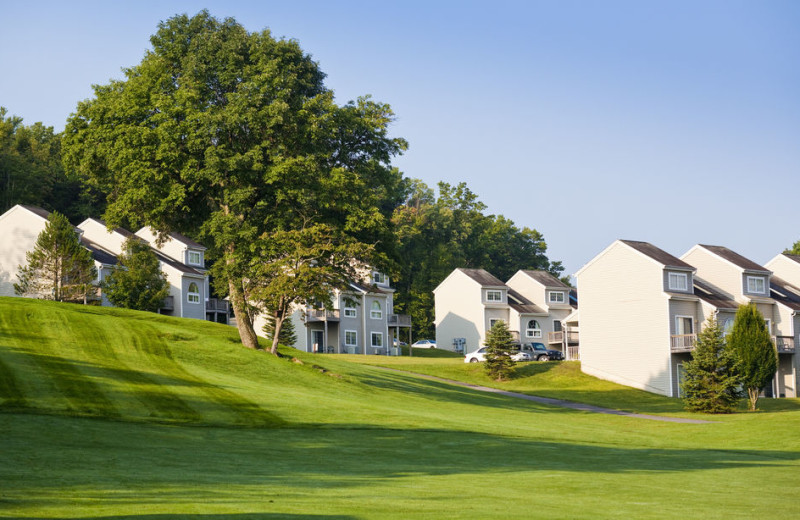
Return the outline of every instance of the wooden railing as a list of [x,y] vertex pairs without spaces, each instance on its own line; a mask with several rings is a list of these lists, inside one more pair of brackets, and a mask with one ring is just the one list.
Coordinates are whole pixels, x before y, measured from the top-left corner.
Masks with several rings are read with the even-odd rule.
[[696,334],[684,334],[682,335],[672,335],[670,339],[671,341],[671,352],[689,352],[693,350],[695,346],[696,340]]
[[338,321],[340,317],[340,310],[332,310],[316,309],[307,311],[306,315],[307,317],[307,321],[320,321],[333,320]]
[[565,359],[572,361],[579,361],[580,359],[580,351],[578,346],[568,346],[567,349],[567,358]]
[[411,325],[411,319],[410,315],[389,314],[387,317],[387,323],[389,326],[410,327]]
[[795,353],[795,344],[794,337],[790,336],[773,336],[772,339],[776,346],[777,351],[780,353]]
[[206,303],[206,311],[216,311],[228,313],[229,309],[229,302],[226,300],[211,298]]
[[[557,331],[553,332],[548,332],[548,343],[554,343],[563,344],[565,332],[563,331]],[[566,334],[566,338],[568,343],[573,345],[579,343],[579,335],[578,331],[568,331]]]

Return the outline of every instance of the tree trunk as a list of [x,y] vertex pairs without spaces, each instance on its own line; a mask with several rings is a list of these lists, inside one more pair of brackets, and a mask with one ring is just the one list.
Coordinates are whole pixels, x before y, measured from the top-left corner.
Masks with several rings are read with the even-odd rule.
[[252,349],[259,349],[258,340],[253,325],[253,319],[247,311],[242,290],[233,281],[229,281],[229,287],[230,301],[233,308],[239,334],[243,345]]
[[748,388],[749,404],[749,411],[756,411],[756,407],[760,392],[760,388]]
[[279,336],[283,323],[285,319],[285,313],[275,312],[274,315],[274,327],[272,344],[271,351],[272,355],[277,355],[277,348],[279,341]]

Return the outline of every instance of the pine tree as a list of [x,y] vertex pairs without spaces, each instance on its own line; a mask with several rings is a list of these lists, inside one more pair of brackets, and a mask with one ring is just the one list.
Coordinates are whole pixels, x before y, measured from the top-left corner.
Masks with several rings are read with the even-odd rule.
[[755,411],[759,395],[763,389],[773,378],[777,369],[777,351],[762,315],[754,305],[741,305],[737,311],[732,329],[728,337],[728,343],[735,355],[737,370],[742,386],[747,390],[750,410]]
[[169,294],[169,284],[160,268],[159,260],[149,245],[136,238],[129,238],[124,245],[125,253],[119,257],[119,264],[102,284],[107,298],[114,306],[131,309],[155,312],[163,306],[163,302]]
[[514,360],[510,358],[509,350],[513,342],[512,337],[505,322],[499,319],[492,327],[488,333],[485,342],[487,348],[485,357],[486,361],[484,367],[486,374],[495,381],[502,381],[508,379],[515,364]]
[[86,303],[88,295],[92,290],[92,282],[96,279],[97,274],[91,254],[88,250],[80,245],[78,234],[65,216],[57,212],[53,212],[49,216],[44,229],[38,236],[34,249],[26,254],[27,266],[19,266],[18,278],[19,282],[14,285],[16,294],[60,301],[82,301]]
[[[297,337],[294,322],[290,319],[285,319],[282,324],[279,334],[279,343],[288,346],[294,346],[297,342]],[[271,313],[267,313],[265,323],[262,329],[268,341],[272,342],[274,334],[274,326],[275,320]]]
[[740,397],[739,382],[735,369],[735,358],[725,342],[723,333],[713,316],[707,322],[698,336],[696,347],[692,354],[692,360],[684,364],[685,378],[681,385],[684,395],[684,403],[687,410],[710,413],[732,413]]

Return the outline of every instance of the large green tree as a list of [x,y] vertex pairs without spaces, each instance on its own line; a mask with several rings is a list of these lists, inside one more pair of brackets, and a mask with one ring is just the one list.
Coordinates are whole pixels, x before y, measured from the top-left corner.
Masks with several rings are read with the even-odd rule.
[[162,236],[173,229],[204,240],[214,261],[213,271],[219,292],[229,293],[243,345],[256,349],[258,344],[253,325],[254,314],[272,306],[274,296],[262,290],[276,270],[265,269],[266,264],[282,258],[283,252],[270,250],[269,242],[282,234],[323,225],[337,241],[342,235],[362,246],[353,248],[354,261],[379,265],[385,257],[375,253],[391,247],[390,212],[402,199],[400,172],[390,166],[390,159],[405,148],[405,141],[388,137],[387,127],[394,117],[389,106],[364,98],[339,106],[323,83],[324,73],[294,40],[274,39],[268,30],[250,34],[233,19],[218,20],[204,11],[192,17],[181,15],[163,21],[151,39],[152,48],[138,65],[124,70],[126,79],[95,87],[95,98],[82,102],[68,122],[63,139],[64,164],[86,176],[93,187],[109,195],[105,218],[110,225],[151,226]]
[[96,213],[101,209],[96,203],[96,198],[92,190],[83,190],[80,179],[76,175],[67,173],[61,165],[61,135],[54,132],[52,127],[48,127],[38,122],[31,125],[25,125],[21,117],[9,116],[6,108],[0,106],[0,215],[15,204],[26,204],[33,205],[64,214],[69,220],[81,219]]
[[161,270],[159,260],[149,245],[135,237],[131,237],[124,243],[124,252],[119,258],[119,263],[109,276],[104,280],[102,286],[109,301],[118,307],[155,312],[162,307],[165,299],[169,294],[169,284]]
[[736,372],[735,357],[726,343],[723,333],[714,317],[708,320],[697,338],[697,342],[690,361],[684,364],[685,376],[682,385],[685,407],[691,411],[714,413],[729,413],[733,411],[740,397],[738,376]]
[[546,255],[547,246],[542,235],[534,229],[517,227],[512,221],[500,215],[486,215],[486,207],[463,182],[454,186],[443,182],[438,185],[439,196],[420,180],[410,179],[405,182],[405,201],[395,209],[393,216],[396,232],[397,254],[401,261],[395,283],[397,290],[395,303],[397,309],[411,315],[415,337],[433,336],[434,305],[432,291],[454,268],[483,268],[502,279],[508,279],[519,269],[546,269],[558,277],[563,270],[560,262],[550,262]]
[[749,409],[755,412],[759,394],[774,377],[777,367],[777,351],[763,317],[754,304],[739,306],[734,321],[733,326],[727,338],[729,344],[736,358],[737,370],[742,385],[748,393]]
[[90,251],[80,245],[78,234],[65,216],[57,212],[53,212],[49,216],[45,227],[37,238],[34,249],[26,254],[27,265],[19,267],[18,282],[15,286],[15,291],[18,295],[37,297],[59,301],[81,301],[86,304],[89,295],[93,290],[93,282],[98,277]]

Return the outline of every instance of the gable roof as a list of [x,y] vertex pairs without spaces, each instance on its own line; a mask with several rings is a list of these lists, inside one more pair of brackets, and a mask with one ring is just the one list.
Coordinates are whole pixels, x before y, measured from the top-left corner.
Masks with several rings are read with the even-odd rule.
[[112,253],[104,249],[94,242],[82,236],[81,235],[80,242],[81,245],[90,251],[93,259],[103,264],[110,265],[116,265],[118,262],[118,257]]
[[171,232],[167,235],[175,240],[181,242],[187,246],[192,248],[205,250],[206,247],[177,232]]
[[[116,227],[111,230],[116,232],[128,238],[135,236],[132,232],[120,227]],[[95,221],[103,226],[103,227],[108,228],[107,224],[104,220],[90,217],[85,220]]]
[[727,248],[722,246],[716,246],[700,244],[697,245],[711,252],[744,270],[756,271],[760,271],[769,273],[770,271],[758,264]]
[[719,309],[731,309],[736,310],[739,305],[736,301],[726,296],[715,289],[705,282],[700,280],[696,277],[694,277],[693,284],[693,291],[695,296]]
[[521,294],[509,287],[507,292],[508,298],[508,305],[520,314],[547,314],[544,310],[540,308]]
[[21,207],[45,219],[48,219],[51,212],[39,207],[27,205],[18,205]]
[[647,242],[626,240],[619,240],[623,243],[645,255],[667,267],[672,267],[695,271],[694,267],[687,263],[661,249]]
[[465,274],[482,286],[487,287],[499,287],[506,288],[506,284],[484,269],[476,269],[458,268],[457,270]]
[[795,262],[800,263],[800,255],[791,254],[787,253],[782,253],[782,255]]
[[556,287],[568,289],[569,287],[560,280],[547,271],[539,270],[523,270],[521,271],[542,285],[548,287]]
[[770,281],[770,297],[793,310],[800,311],[800,289],[773,275]]

